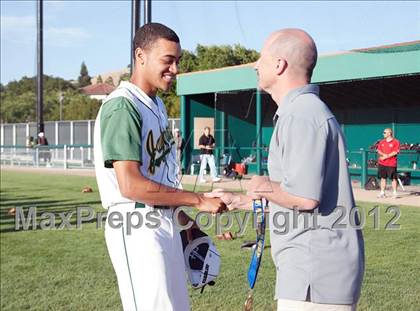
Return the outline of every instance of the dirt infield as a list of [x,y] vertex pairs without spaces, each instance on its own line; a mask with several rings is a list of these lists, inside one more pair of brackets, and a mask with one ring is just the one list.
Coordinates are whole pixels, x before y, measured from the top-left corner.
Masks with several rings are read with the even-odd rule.
[[[360,183],[356,182],[353,182],[353,190],[356,201],[373,202],[392,205],[406,205],[420,207],[420,186],[405,186],[405,191],[399,190],[399,195],[397,199],[390,198],[378,199],[377,197],[378,191],[368,191],[360,188]],[[95,173],[93,169],[69,169],[65,170],[60,168],[38,168],[1,166],[1,170],[15,171],[19,172],[29,172],[45,174],[71,175],[84,176],[90,176],[94,177]],[[251,177],[247,175],[244,179],[240,180],[223,179],[219,182],[215,183],[210,183],[204,184],[212,187],[213,189],[218,188],[240,191],[241,189],[245,189],[246,184]],[[183,184],[198,185],[204,185],[202,184],[198,184],[198,176],[194,175],[184,175],[181,181]],[[391,190],[387,189],[388,193],[391,194]]]

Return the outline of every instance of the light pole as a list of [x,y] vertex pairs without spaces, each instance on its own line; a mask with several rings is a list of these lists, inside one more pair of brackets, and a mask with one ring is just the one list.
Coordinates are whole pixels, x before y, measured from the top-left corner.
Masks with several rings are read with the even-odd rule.
[[60,121],[62,121],[62,104],[64,97],[62,92],[60,89],[58,97],[59,101],[60,109],[59,108],[60,117]]
[[37,133],[44,132],[43,104],[43,0],[38,0],[37,3],[37,104],[36,108],[37,124]]
[[131,31],[131,36],[130,40],[131,44],[130,57],[130,76],[133,71],[134,63],[134,53],[133,49],[134,45],[133,46],[133,41],[136,31],[140,26],[140,0],[132,0],[131,15],[131,24],[132,22]]

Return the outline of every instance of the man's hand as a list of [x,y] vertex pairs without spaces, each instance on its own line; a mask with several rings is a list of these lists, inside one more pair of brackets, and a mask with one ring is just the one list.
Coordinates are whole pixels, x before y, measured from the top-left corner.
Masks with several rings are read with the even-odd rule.
[[239,209],[249,210],[252,209],[252,198],[249,196],[242,194],[235,194],[230,192],[226,192],[222,189],[216,189],[212,191],[214,192],[204,194],[206,197],[215,198],[220,198],[226,205],[229,211]]
[[260,199],[264,197],[264,193],[269,193],[273,192],[269,177],[267,176],[253,176],[249,183],[248,183],[246,187],[247,191],[247,195],[251,197],[253,199]]
[[214,214],[223,212],[227,210],[226,204],[219,198],[217,197],[211,197],[199,195],[199,197],[200,203],[196,206],[200,211],[213,213]]

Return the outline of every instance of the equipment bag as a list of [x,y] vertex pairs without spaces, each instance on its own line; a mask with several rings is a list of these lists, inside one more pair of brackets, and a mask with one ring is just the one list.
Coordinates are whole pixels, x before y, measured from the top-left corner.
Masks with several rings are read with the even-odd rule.
[[367,190],[378,190],[380,187],[378,182],[376,178],[377,177],[371,176],[366,183],[364,187],[366,191]]

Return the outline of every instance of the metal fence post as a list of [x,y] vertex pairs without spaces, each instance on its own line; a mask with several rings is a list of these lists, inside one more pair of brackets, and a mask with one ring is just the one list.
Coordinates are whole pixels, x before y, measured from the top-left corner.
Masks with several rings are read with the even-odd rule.
[[13,124],[12,129],[12,145],[15,146],[16,146],[17,142],[16,135],[17,137],[16,128],[16,124]]
[[65,143],[63,150],[64,151],[63,156],[63,163],[64,169],[67,169],[67,146]]
[[11,148],[11,156],[10,160],[11,162],[11,166],[14,166],[14,160],[16,156],[15,153],[15,148]]
[[[4,124],[1,124],[0,137],[0,144],[1,146],[5,145],[4,144],[4,136],[5,138],[4,129],[5,131],[4,127]],[[0,151],[3,152],[4,150],[3,146]]]
[[361,188],[363,188],[367,181],[368,171],[367,159],[367,155],[368,151],[361,148],[362,159],[361,168]]
[[[70,121],[70,145],[74,145],[74,122],[72,121]],[[74,148],[71,148],[70,151],[70,159],[73,160],[73,152]]]
[[84,147],[80,147],[81,157],[81,167],[84,168]]
[[25,126],[25,132],[26,138],[25,136],[26,140],[30,135],[30,132],[29,123],[26,123]]
[[[88,145],[92,145],[91,136],[92,127],[91,120],[88,120]],[[91,160],[91,150],[89,147],[88,152],[87,159],[90,160]]]
[[36,167],[39,167],[39,149],[37,146],[36,151]]
[[[58,145],[59,143],[59,125],[58,121],[55,121],[55,144]],[[55,150],[55,158],[59,159],[58,158],[58,153],[59,151],[57,147]]]
[[215,163],[217,168],[219,168],[219,170],[217,172],[218,176],[220,173],[220,150],[219,148],[215,148],[215,157],[216,163]]

